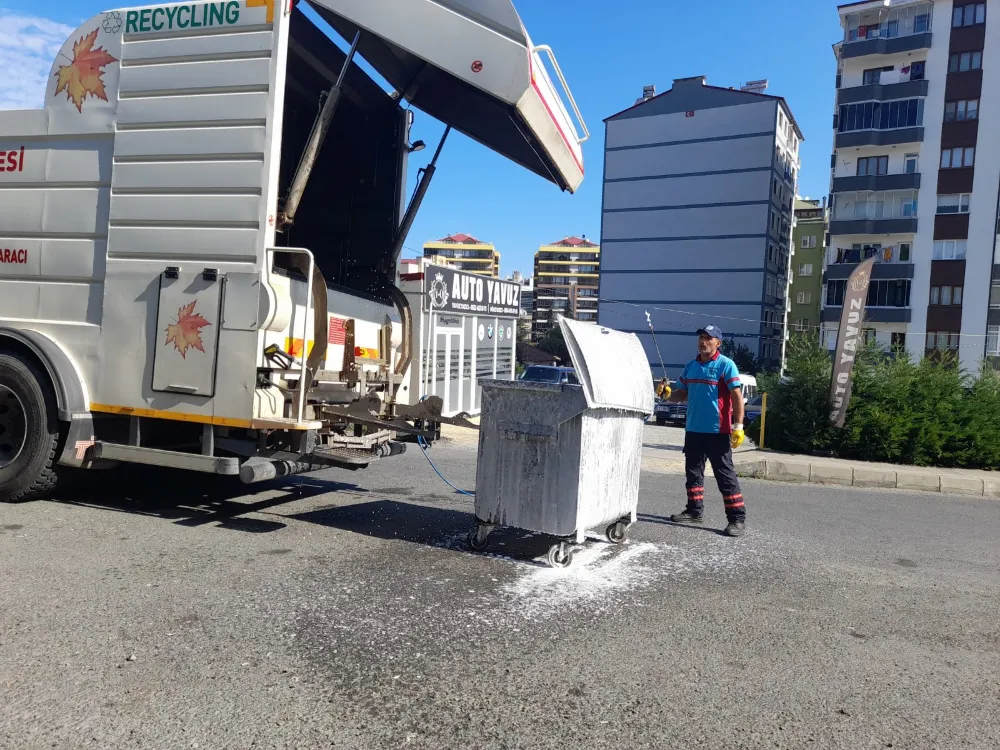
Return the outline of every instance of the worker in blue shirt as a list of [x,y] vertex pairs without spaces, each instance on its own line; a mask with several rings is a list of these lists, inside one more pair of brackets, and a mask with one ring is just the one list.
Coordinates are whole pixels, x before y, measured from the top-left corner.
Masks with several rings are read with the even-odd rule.
[[709,325],[698,330],[698,357],[687,364],[669,401],[688,402],[684,448],[686,463],[687,505],[685,511],[670,517],[671,522],[689,524],[703,523],[704,479],[706,460],[710,461],[724,502],[728,524],[725,535],[736,537],[744,534],[745,506],[731,452],[746,440],[743,428],[744,403],[738,369],[733,361],[719,353],[723,334],[717,326]]

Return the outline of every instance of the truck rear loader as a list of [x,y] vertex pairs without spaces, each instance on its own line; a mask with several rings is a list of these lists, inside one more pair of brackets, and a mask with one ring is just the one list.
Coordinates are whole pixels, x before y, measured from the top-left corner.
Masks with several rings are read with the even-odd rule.
[[[408,440],[434,438],[442,421],[468,425],[466,413],[442,415],[441,399],[414,386],[413,310],[399,287],[399,255],[449,132],[455,129],[569,192],[583,179],[582,145],[588,133],[550,48],[533,44],[510,0],[224,0],[215,2],[171,3],[108,11],[88,20],[66,41],[53,64],[42,109],[0,113],[0,501],[26,500],[50,493],[62,468],[97,469],[128,462],[227,475],[251,482],[331,467],[358,469],[404,450]],[[407,201],[407,160],[424,145],[411,142],[412,105],[447,125]],[[388,83],[388,92],[363,70],[362,59]]]

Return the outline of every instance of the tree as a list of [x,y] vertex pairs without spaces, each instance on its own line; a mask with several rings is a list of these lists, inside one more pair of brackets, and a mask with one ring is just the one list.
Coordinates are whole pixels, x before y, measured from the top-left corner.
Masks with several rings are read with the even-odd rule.
[[517,332],[517,336],[516,341],[519,343],[531,343],[531,333],[532,321],[530,317],[521,317],[518,321],[516,330]]
[[738,343],[731,339],[725,339],[722,343],[720,350],[722,354],[732,359],[741,373],[745,373],[749,375],[755,375],[762,369],[759,361],[750,348],[746,344]]
[[538,348],[557,357],[564,366],[571,360],[569,354],[561,328],[558,324],[554,324],[550,329],[543,334],[536,344]]

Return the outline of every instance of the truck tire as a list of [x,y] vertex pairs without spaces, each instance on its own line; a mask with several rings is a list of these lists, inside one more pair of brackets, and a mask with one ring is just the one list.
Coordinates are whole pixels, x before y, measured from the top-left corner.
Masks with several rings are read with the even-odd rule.
[[0,353],[0,502],[20,502],[39,498],[53,490],[56,484],[55,466],[60,433],[55,400],[46,378],[31,361],[15,353]]

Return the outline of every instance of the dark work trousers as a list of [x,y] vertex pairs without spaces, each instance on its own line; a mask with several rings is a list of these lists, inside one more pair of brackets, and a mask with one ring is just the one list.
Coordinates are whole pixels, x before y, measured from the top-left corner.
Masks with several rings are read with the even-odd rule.
[[701,517],[704,511],[704,478],[706,459],[711,463],[719,488],[724,500],[727,519],[731,522],[743,522],[745,518],[745,507],[743,497],[733,461],[729,434],[685,432],[684,448],[686,467],[687,513]]

